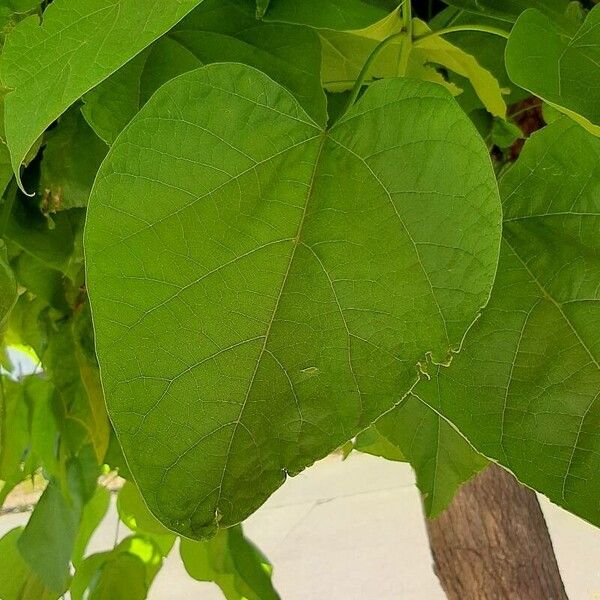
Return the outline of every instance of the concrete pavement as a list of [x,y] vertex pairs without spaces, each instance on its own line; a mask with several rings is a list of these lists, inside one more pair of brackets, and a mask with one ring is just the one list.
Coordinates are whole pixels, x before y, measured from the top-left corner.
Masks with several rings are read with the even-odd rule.
[[[445,597],[431,568],[431,561],[419,499],[410,467],[353,452],[346,461],[331,456],[287,482],[245,524],[245,532],[263,551],[274,564],[274,580],[283,600],[441,600]],[[555,550],[570,600],[600,600],[600,530],[571,515],[542,498],[541,502],[553,538]],[[213,584],[193,581],[186,573],[177,552],[172,551],[151,589],[150,600],[222,600],[223,596]],[[117,519],[114,505],[90,544],[89,552],[105,550],[113,546]],[[27,515],[10,514],[0,517],[0,534],[26,521]],[[126,528],[121,524],[119,538],[128,534]]]

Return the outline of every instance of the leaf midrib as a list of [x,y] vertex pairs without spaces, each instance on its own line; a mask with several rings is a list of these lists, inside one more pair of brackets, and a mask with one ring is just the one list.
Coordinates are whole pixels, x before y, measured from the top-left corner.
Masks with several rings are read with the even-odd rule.
[[259,352],[253,372],[238,416],[235,422],[225,456],[226,456],[220,481],[218,488],[218,496],[215,504],[217,512],[219,510],[224,482],[228,467],[234,441],[251,393],[257,373],[268,344],[271,329],[276,317],[284,290],[286,286],[297,249],[300,245],[300,240],[304,223],[308,210],[308,206],[314,193],[316,177],[327,138],[327,131],[322,131],[314,167],[311,176],[304,208],[294,240],[294,242],[286,271],[282,279],[282,283],[264,336],[263,344]]

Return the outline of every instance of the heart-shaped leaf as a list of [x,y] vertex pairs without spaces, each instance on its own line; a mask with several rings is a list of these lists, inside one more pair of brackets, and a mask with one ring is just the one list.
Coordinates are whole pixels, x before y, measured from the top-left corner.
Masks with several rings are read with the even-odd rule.
[[189,72],[162,86],[117,139],[101,168],[90,201],[85,238],[89,288],[97,337],[97,349],[108,407],[131,470],[151,510],[165,525],[190,537],[205,537],[248,516],[285,480],[355,435],[396,404],[418,379],[418,366],[428,359],[446,363],[487,298],[495,272],[500,234],[500,209],[494,174],[483,141],[449,94],[437,84],[397,78],[373,84],[356,105],[328,131],[314,124],[289,92],[252,67],[223,63]]

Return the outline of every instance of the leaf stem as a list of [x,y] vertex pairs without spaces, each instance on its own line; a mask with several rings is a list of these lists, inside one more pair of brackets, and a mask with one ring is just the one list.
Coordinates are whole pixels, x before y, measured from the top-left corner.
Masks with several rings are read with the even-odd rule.
[[508,39],[510,33],[499,28],[482,25],[457,25],[434,31],[432,31],[414,40],[414,44],[417,45],[421,42],[429,38],[448,34],[456,32],[470,31],[475,32],[481,32],[499,36]]

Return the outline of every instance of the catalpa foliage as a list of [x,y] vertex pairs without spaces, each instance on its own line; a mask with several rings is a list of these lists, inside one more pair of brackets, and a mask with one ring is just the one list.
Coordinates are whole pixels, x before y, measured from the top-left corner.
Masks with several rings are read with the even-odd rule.
[[[340,447],[412,464],[428,517],[442,512],[458,487],[493,460],[566,509],[599,526],[600,266],[600,115],[600,8],[563,0],[453,1],[433,14],[431,3],[387,0],[179,0],[166,3],[125,0],[7,0],[0,2],[3,123],[0,129],[0,327],[3,350],[0,413],[0,504],[10,505],[13,490],[32,478],[43,492],[27,524],[0,539],[0,598],[28,598],[145,598],[166,556],[178,549],[191,578],[218,585],[227,599],[276,599],[269,561],[243,533],[241,523],[290,477]],[[104,552],[89,553],[88,542],[108,511],[110,490],[118,488],[117,510],[130,535]],[[33,372],[26,376],[10,363],[16,349],[27,356]]]

